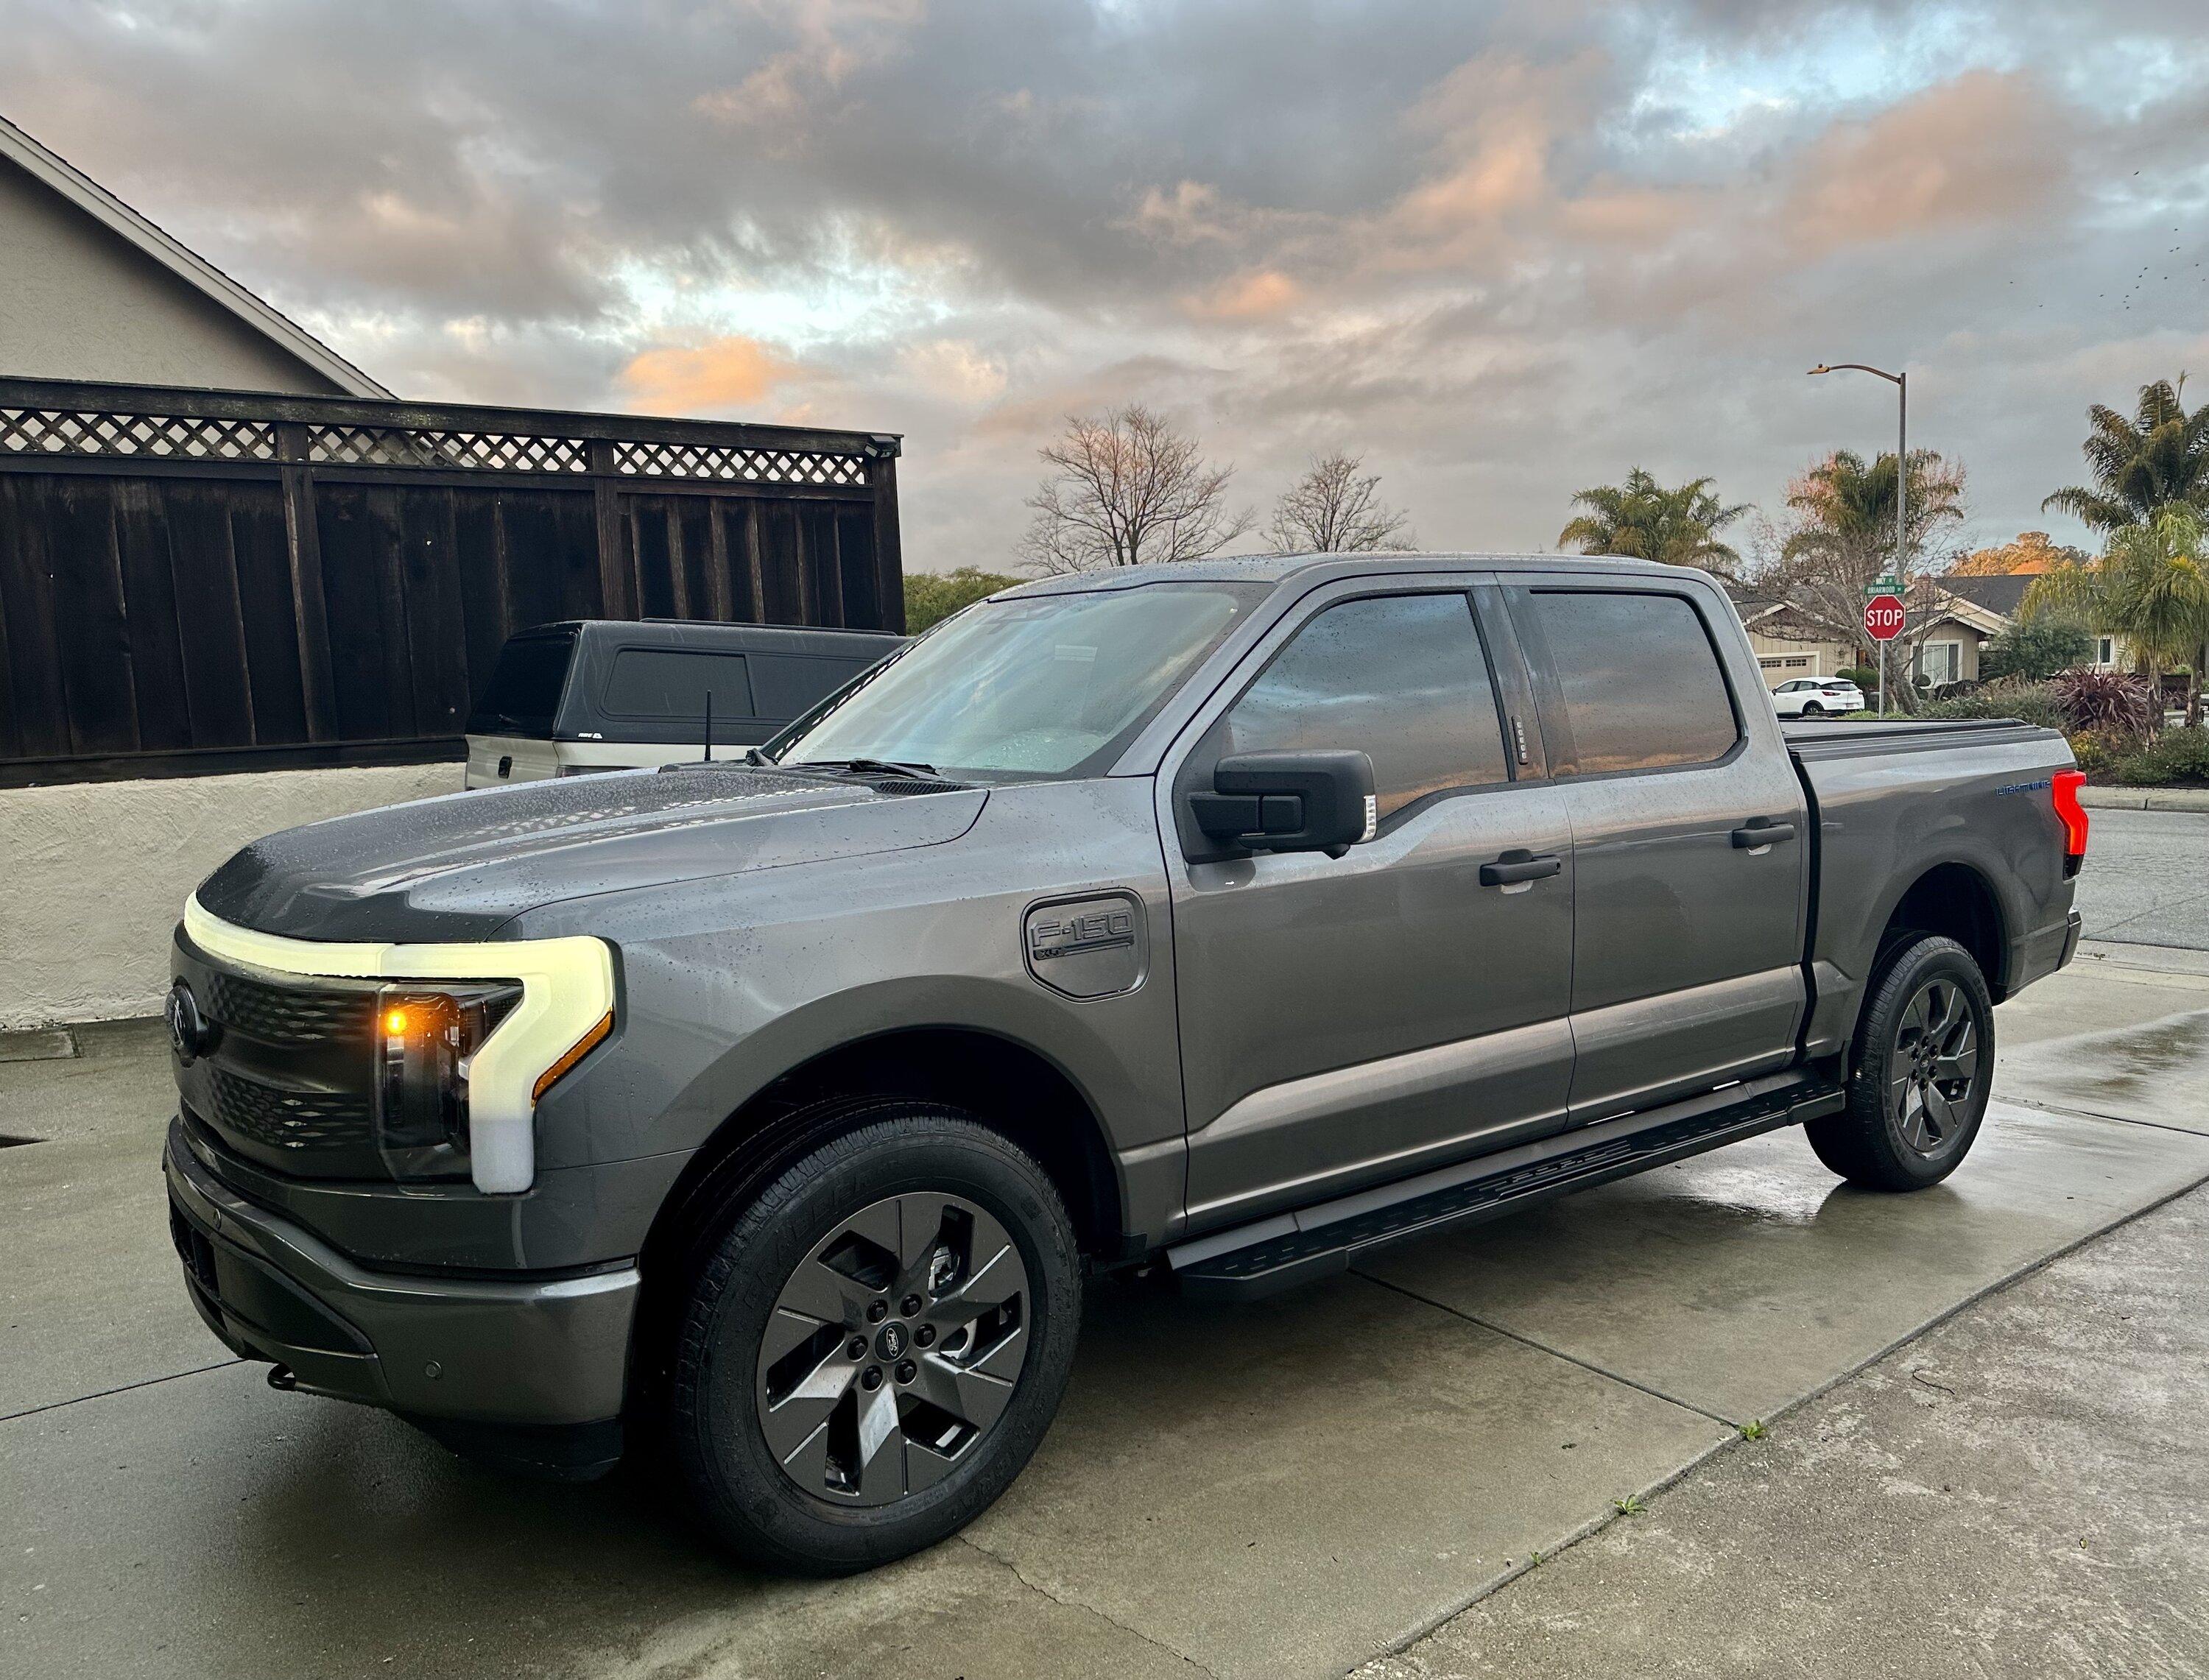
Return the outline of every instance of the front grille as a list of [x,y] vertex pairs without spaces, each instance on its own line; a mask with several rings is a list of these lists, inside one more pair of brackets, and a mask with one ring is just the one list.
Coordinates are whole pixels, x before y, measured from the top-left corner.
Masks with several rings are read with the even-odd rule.
[[209,1016],[224,1028],[271,1045],[300,1045],[368,1041],[376,1003],[370,989],[327,990],[274,985],[217,971],[208,972],[207,997],[201,1000]]
[[365,1094],[304,1090],[272,1086],[216,1066],[208,1070],[208,1121],[219,1130],[286,1153],[357,1150],[374,1147],[370,1103]]

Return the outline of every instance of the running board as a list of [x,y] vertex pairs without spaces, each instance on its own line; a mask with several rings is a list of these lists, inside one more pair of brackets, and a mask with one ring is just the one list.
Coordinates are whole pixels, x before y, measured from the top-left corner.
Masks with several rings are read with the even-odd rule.
[[1198,1298],[1247,1300],[1344,1271],[1356,1260],[1385,1245],[1496,1217],[1543,1200],[1638,1172],[1837,1110],[1845,1100],[1841,1087],[1814,1076],[1786,1073],[1764,1077],[1658,1110],[1620,1117],[1392,1184],[1185,1243],[1169,1250],[1168,1260],[1183,1290]]

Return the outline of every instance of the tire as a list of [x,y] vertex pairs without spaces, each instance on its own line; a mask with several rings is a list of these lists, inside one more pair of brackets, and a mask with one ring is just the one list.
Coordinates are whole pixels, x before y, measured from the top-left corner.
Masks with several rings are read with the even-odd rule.
[[692,1250],[700,1258],[678,1320],[666,1402],[671,1466],[708,1530],[748,1563],[794,1573],[840,1575],[891,1561],[946,1538],[988,1507],[1013,1481],[1043,1437],[1063,1394],[1078,1337],[1081,1291],[1074,1228],[1051,1181],[1028,1154],[956,1109],[901,1103],[872,1111],[865,1124],[815,1147],[722,1214],[719,1228]]
[[1876,969],[1869,1002],[1858,1025],[1845,1108],[1806,1123],[1812,1148],[1827,1167],[1862,1188],[1897,1192],[1924,1189],[1946,1178],[1968,1154],[1983,1120],[1992,1081],[1995,1047],[1991,1003],[1983,976],[1971,955],[1952,939],[1924,935],[1893,948]]
[[1803,718],[1815,717],[1824,715],[1824,708],[1818,702],[1808,702],[1801,708],[1797,716]]

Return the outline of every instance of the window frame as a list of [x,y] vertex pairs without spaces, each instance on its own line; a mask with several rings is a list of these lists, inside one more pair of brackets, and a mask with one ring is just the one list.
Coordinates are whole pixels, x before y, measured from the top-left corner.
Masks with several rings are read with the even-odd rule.
[[[1562,784],[1707,771],[1730,766],[1749,750],[1752,726],[1723,643],[1712,628],[1707,602],[1694,586],[1674,587],[1658,581],[1623,574],[1582,579],[1550,575],[1521,574],[1504,581],[1501,593],[1524,648],[1552,780]],[[1712,758],[1622,769],[1582,771],[1578,768],[1578,752],[1554,658],[1532,605],[1533,595],[1565,593],[1658,596],[1682,601],[1694,614],[1719,676],[1735,727],[1735,741],[1726,751]]]
[[[1423,595],[1452,595],[1466,603],[1479,656],[1486,662],[1505,770],[1505,780],[1457,784],[1435,790],[1400,807],[1379,823],[1374,838],[1381,839],[1448,799],[1493,793],[1548,779],[1532,694],[1526,682],[1525,662],[1491,581],[1478,574],[1365,575],[1321,586],[1297,601],[1271,625],[1190,720],[1181,738],[1188,744],[1165,778],[1185,855],[1194,861],[1221,855],[1215,843],[1195,829],[1188,818],[1187,796],[1200,786],[1209,786],[1211,772],[1222,755],[1210,745],[1214,731],[1304,629],[1325,612],[1358,600]],[[1514,720],[1525,728],[1527,758],[1523,763],[1514,748]]]

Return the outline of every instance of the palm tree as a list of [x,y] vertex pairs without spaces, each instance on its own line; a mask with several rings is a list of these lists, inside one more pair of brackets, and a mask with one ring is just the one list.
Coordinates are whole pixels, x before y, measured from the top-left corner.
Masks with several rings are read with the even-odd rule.
[[2091,564],[2059,566],[2034,581],[2020,605],[2019,618],[2066,620],[2125,639],[2150,671],[2157,672],[2182,665],[2189,668],[2186,720],[2190,726],[2200,720],[2204,666],[2209,664],[2209,557],[2205,557],[2203,521],[2190,507],[2171,504],[2149,521],[2128,524],[2112,534],[2104,557]]
[[[1786,540],[1782,555],[1788,559],[1807,557],[1849,561],[1869,580],[1892,563],[1896,522],[1897,457],[1885,452],[1869,463],[1853,451],[1839,450],[1814,467],[1790,489],[1786,502],[1803,521]],[[1962,519],[1963,478],[1935,452],[1920,449],[1909,453],[1906,547],[1915,552],[1936,525]]]
[[2140,388],[2134,417],[2129,419],[2102,404],[2090,406],[2091,434],[2082,448],[2094,481],[2094,487],[2072,486],[2058,490],[2044,499],[2042,507],[2068,512],[2104,534],[2152,521],[2162,509],[2177,504],[2209,513],[2209,402],[2188,413],[2182,405],[2183,373],[2176,382],[2160,379]]
[[[1892,452],[1869,461],[1844,449],[1818,463],[1790,485],[1786,500],[1795,520],[1765,581],[1789,601],[1797,616],[1839,640],[1853,642],[1860,636],[1865,587],[1895,568],[1897,461]],[[1911,554],[1920,553],[1936,527],[1963,518],[1964,473],[1932,450],[1913,450],[1908,459],[1907,546]],[[1909,591],[1910,625],[1897,649],[1904,673],[1910,671],[1933,619],[1922,591]],[[1914,709],[1917,692],[1908,680],[1893,683],[1894,697],[1905,711]]]
[[1749,504],[1722,505],[1711,488],[1712,478],[1698,478],[1668,491],[1649,473],[1637,467],[1630,471],[1623,485],[1600,485],[1581,491],[1572,500],[1590,511],[1572,519],[1559,533],[1558,545],[1575,545],[1582,553],[1622,556],[1728,572],[1739,562],[1737,551],[1718,540],[1717,533],[1749,510]]

